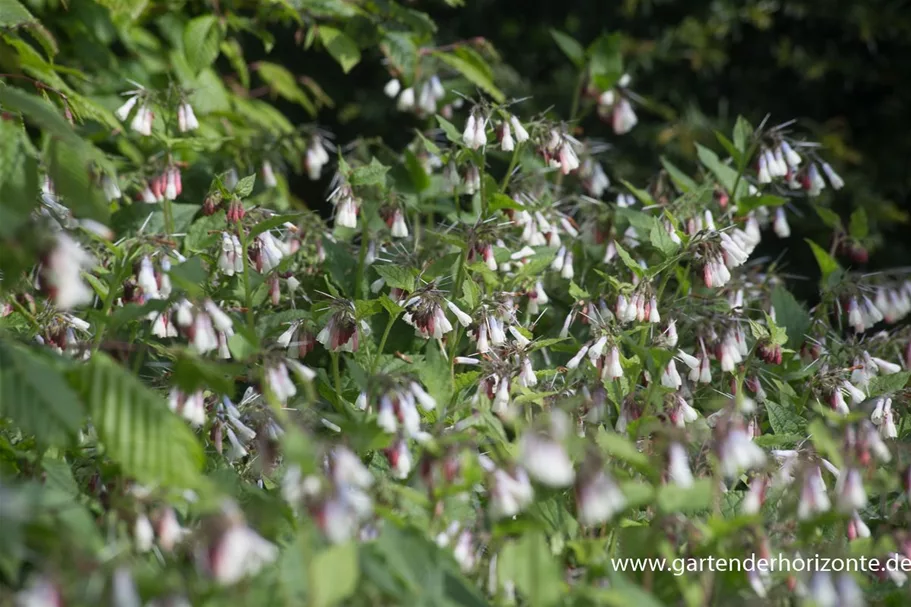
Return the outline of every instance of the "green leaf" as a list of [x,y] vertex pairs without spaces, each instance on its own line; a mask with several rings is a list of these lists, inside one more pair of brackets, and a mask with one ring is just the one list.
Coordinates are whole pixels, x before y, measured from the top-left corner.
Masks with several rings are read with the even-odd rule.
[[254,173],[239,180],[235,186],[233,193],[240,198],[248,197],[252,192],[254,188],[256,177],[255,173]]
[[839,229],[841,225],[841,219],[838,214],[831,210],[818,204],[814,204],[813,207],[817,214],[822,220],[827,227],[834,229]]
[[643,269],[639,265],[620,244],[615,242],[615,247],[620,258],[627,267],[636,275],[641,277],[643,273]]
[[405,159],[405,167],[409,175],[411,184],[416,192],[420,193],[426,190],[430,187],[431,181],[430,177],[413,151],[406,149],[404,153]]
[[23,139],[27,136],[18,121],[0,119],[0,202],[0,235],[14,233],[24,222],[28,221],[32,211],[36,206],[39,189],[38,168],[37,160],[28,150]]
[[661,252],[665,257],[669,257],[678,251],[679,245],[673,239],[663,224],[656,219],[649,233],[649,237],[651,245]]
[[36,21],[35,17],[17,0],[0,0],[0,27],[9,28]]
[[619,33],[604,34],[592,43],[588,50],[588,54],[590,58],[590,74],[596,86],[603,91],[613,88],[623,74],[623,64],[621,50],[621,37]]
[[738,116],[733,132],[733,146],[740,152],[745,154],[746,150],[747,144],[753,132],[753,128],[747,120],[742,116]]
[[356,167],[351,173],[350,182],[352,186],[381,186],[385,185],[386,175],[390,168],[380,163],[374,156],[369,165]]
[[318,607],[325,607],[339,604],[352,595],[356,589],[359,576],[358,551],[357,544],[353,542],[348,542],[343,544],[331,546],[318,554],[310,561],[308,569],[310,600],[308,604]]
[[491,200],[489,205],[489,209],[491,212],[502,209],[520,210],[524,210],[525,206],[517,202],[507,195],[497,192],[491,196]]
[[747,183],[741,178],[737,187],[737,193],[733,192],[735,183],[738,183],[738,172],[729,166],[721,162],[717,154],[713,151],[697,143],[697,155],[700,161],[708,170],[714,174],[718,181],[728,192],[733,198],[736,203],[747,192]]
[[455,53],[433,52],[436,57],[457,71],[469,81],[491,96],[498,103],[502,103],[505,99],[505,95],[494,84],[489,66],[477,54],[471,55],[463,53],[453,54]]
[[302,107],[311,115],[316,115],[316,108],[310,98],[298,85],[294,76],[282,65],[261,61],[257,65],[257,73],[266,83],[274,93],[289,101],[296,103]]
[[834,272],[840,269],[840,266],[836,260],[824,249],[810,239],[805,239],[810,246],[813,252],[821,271],[823,282]]
[[811,317],[804,307],[784,288],[779,286],[772,292],[772,303],[775,311],[776,323],[787,330],[788,340],[788,347],[795,350],[804,342],[805,334],[811,323]]
[[558,46],[577,68],[581,68],[585,62],[585,51],[579,42],[567,34],[555,29],[551,29],[550,34]]
[[498,559],[498,573],[500,585],[510,580],[521,593],[530,606],[545,606],[557,604],[564,594],[562,578],[557,564],[552,555],[544,534],[538,531],[527,531],[520,539],[507,543],[500,553]]
[[655,204],[655,202],[651,195],[646,191],[638,188],[634,186],[628,181],[621,179],[621,183],[628,188],[633,195],[645,206],[650,206]]
[[765,195],[747,196],[738,200],[737,207],[737,211],[738,215],[745,215],[756,208],[763,207],[772,207],[784,205],[788,201],[784,198],[779,196],[764,194]]
[[424,364],[420,365],[417,370],[422,383],[426,386],[428,392],[440,403],[447,402],[452,394],[452,378],[449,364],[444,358],[437,343],[431,340],[427,344],[425,351]]
[[236,333],[228,339],[228,347],[233,359],[240,361],[244,361],[253,356],[256,352],[256,348],[242,333]]
[[210,66],[218,56],[222,37],[215,15],[204,15],[195,18],[188,22],[183,33],[184,52],[188,63],[194,74],[198,74],[201,70]]
[[442,116],[436,115],[435,117],[439,125],[449,140],[450,142],[459,144],[462,143],[462,135],[454,125]]
[[657,505],[662,512],[669,513],[688,512],[692,513],[701,511],[709,507],[711,503],[713,493],[711,480],[706,478],[700,478],[695,480],[692,486],[685,488],[673,483],[666,484],[660,487],[657,492]]
[[415,274],[413,270],[403,266],[387,264],[379,265],[373,266],[376,271],[385,281],[389,287],[401,289],[408,292],[414,291],[415,285]]
[[780,404],[767,400],[765,404],[769,419],[770,424],[775,434],[782,434],[786,435],[795,434],[804,434],[807,426],[807,420],[796,413],[792,408],[793,405]]
[[903,389],[907,384],[910,377],[911,379],[911,372],[902,371],[897,373],[886,375],[879,375],[871,378],[868,388],[868,393],[872,396],[878,396],[893,393]]
[[346,75],[356,65],[360,62],[361,58],[360,50],[354,40],[344,33],[337,29],[330,27],[320,25],[318,29],[320,37],[322,41],[329,53],[340,65]]
[[573,281],[570,281],[569,292],[570,297],[577,301],[582,300],[588,299],[590,297],[589,293],[580,287]]
[[9,111],[15,111],[21,113],[32,125],[58,137],[75,146],[84,146],[83,142],[77,135],[71,126],[55,107],[51,103],[40,97],[3,84],[0,88],[0,107]]
[[78,432],[85,415],[82,404],[58,371],[41,358],[33,354],[29,349],[7,341],[0,341],[0,417],[8,417],[26,433],[34,435],[42,443],[50,445],[63,445]]
[[627,463],[639,469],[648,469],[649,465],[649,461],[647,456],[639,451],[633,443],[624,435],[607,430],[602,427],[599,430],[596,439],[597,445],[606,453],[612,457]]
[[696,190],[698,188],[698,184],[690,177],[664,157],[661,157],[660,161],[667,172],[671,179],[680,190],[684,192],[688,192]]
[[144,483],[157,483],[180,487],[193,487],[199,484],[203,453],[193,433],[179,417],[170,411],[163,398],[141,383],[139,379],[103,353],[95,353],[89,362],[76,368],[67,374],[70,383],[81,396],[106,455],[121,465],[125,473]]
[[858,208],[852,212],[850,219],[849,228],[849,232],[852,237],[856,239],[861,240],[867,237],[869,233],[868,219],[865,210],[862,208]]
[[84,152],[78,147],[59,139],[53,139],[50,144],[49,154],[50,174],[58,194],[62,196],[66,205],[80,218],[89,218],[106,222],[108,218],[108,209],[100,188],[94,185],[90,176],[88,160]]

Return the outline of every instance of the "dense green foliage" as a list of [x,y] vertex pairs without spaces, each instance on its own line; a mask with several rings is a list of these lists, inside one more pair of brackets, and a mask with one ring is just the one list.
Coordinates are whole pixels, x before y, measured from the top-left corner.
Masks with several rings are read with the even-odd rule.
[[[908,179],[894,148],[877,144],[908,117],[896,113],[904,88],[862,113],[837,92],[871,94],[889,82],[882,69],[841,60],[861,41],[874,57],[902,46],[903,16],[890,6],[804,2],[619,3],[595,20],[602,3],[555,5],[303,1],[0,0],[0,605],[553,605],[904,604],[908,591],[902,571],[767,573],[694,569],[702,557],[867,557],[873,564],[911,563],[907,527],[911,486],[907,393],[911,355],[902,321],[911,310],[911,284],[900,271],[864,272],[897,262],[891,245]],[[667,558],[666,570],[622,571],[617,558]],[[804,31],[810,21],[845,41],[837,53]]]

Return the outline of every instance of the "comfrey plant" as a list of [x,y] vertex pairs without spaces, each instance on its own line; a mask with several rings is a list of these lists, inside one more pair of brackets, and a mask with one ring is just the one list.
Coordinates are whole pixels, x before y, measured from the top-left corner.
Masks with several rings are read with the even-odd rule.
[[[484,59],[492,49],[483,39],[430,48],[424,35],[400,30],[420,14],[404,6],[336,4],[302,13],[285,2],[259,16],[300,23],[303,44],[324,46],[346,72],[361,60],[361,47],[341,27],[350,18],[375,29],[390,77],[378,98],[418,120],[412,141],[397,149],[367,138],[345,143],[317,125],[295,126],[249,87],[254,72],[269,92],[309,109],[332,105],[318,85],[267,61],[247,65],[235,31],[259,31],[251,17],[230,12],[165,22],[166,31],[183,26],[182,47],[170,35],[122,34],[143,54],[130,84],[103,77],[91,85],[41,64],[17,32],[3,34],[47,99],[7,82],[1,85],[0,355],[0,597],[24,605],[338,604],[721,605],[744,601],[844,606],[907,599],[901,563],[910,560],[911,459],[905,447],[911,336],[897,324],[911,311],[911,283],[900,273],[859,273],[848,264],[866,260],[867,219],[856,212],[847,231],[825,203],[845,183],[798,124],[737,121],[730,138],[718,132],[721,153],[697,145],[698,166],[686,170],[663,158],[650,181],[635,184],[612,170],[611,159],[646,111],[610,36],[585,49],[561,33],[558,40],[581,70],[573,115],[533,114],[530,100],[510,100],[495,84]],[[771,571],[688,567],[701,557],[799,557],[868,557],[866,571]],[[763,255],[776,238],[812,250],[823,276],[812,308],[792,296],[785,264]],[[815,210],[836,229],[831,247],[790,241],[792,221]],[[326,184],[323,217],[289,194],[292,173]],[[688,572],[624,570],[616,558],[676,559]],[[237,74],[221,79],[212,65],[221,52]],[[588,111],[608,125],[581,128]],[[120,15],[140,32],[141,15]]]

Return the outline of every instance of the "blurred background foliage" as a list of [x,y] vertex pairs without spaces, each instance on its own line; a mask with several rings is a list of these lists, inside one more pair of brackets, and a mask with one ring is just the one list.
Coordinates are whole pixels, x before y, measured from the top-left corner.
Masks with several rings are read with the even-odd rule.
[[[435,120],[399,112],[382,91],[395,62],[416,50],[419,60],[438,48],[471,48],[492,65],[494,83],[509,98],[522,99],[519,112],[526,117],[541,111],[569,120],[580,81],[579,70],[554,41],[554,29],[567,34],[586,48],[606,33],[616,33],[625,70],[633,76],[632,88],[641,98],[639,127],[619,138],[596,116],[593,100],[583,97],[576,113],[577,133],[609,144],[604,158],[610,177],[644,185],[660,171],[659,156],[665,156],[687,169],[695,168],[695,142],[719,148],[713,130],[729,133],[739,113],[755,125],[798,120],[798,131],[821,143],[848,186],[839,192],[825,191],[819,203],[836,211],[845,227],[854,208],[866,210],[871,233],[862,240],[871,254],[867,264],[844,258],[844,264],[868,270],[905,265],[911,249],[901,236],[908,228],[908,171],[911,88],[905,77],[911,67],[911,12],[906,2],[894,0],[693,0],[654,0],[535,2],[514,0],[416,1],[399,5],[382,1],[302,0],[247,2],[241,0],[146,2],[139,0],[35,0],[26,3],[50,30],[70,36],[57,42],[67,52],[57,62],[83,67],[96,80],[119,72],[123,62],[141,78],[152,69],[139,59],[159,43],[154,36],[126,36],[117,31],[137,15],[155,36],[178,36],[184,29],[173,24],[179,12],[181,18],[215,13],[233,34],[224,40],[215,68],[233,94],[268,99],[295,125],[315,120],[343,145],[358,138],[382,138],[388,145],[404,147],[413,137],[413,128],[436,128]],[[812,299],[817,266],[804,237],[828,245],[830,228],[812,207],[791,207],[798,216],[790,239],[765,243],[761,253],[783,259],[792,274],[809,278],[801,295]],[[358,45],[360,55],[346,76],[338,61],[316,43],[312,19],[329,18]],[[298,199],[328,215],[331,209],[325,201],[330,175],[317,182],[290,177],[289,189]],[[390,16],[411,36],[404,48],[390,46],[390,35],[399,44]],[[218,108],[219,92],[207,89],[194,102]],[[303,100],[276,80],[291,74]],[[99,82],[100,87],[116,91],[123,83]],[[290,6],[307,18],[292,19]]]

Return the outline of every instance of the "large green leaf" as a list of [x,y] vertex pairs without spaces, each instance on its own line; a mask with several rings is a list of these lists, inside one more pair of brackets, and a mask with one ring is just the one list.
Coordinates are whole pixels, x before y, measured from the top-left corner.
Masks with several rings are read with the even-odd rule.
[[76,216],[106,221],[108,217],[108,210],[100,188],[93,184],[86,155],[79,147],[60,140],[52,140],[49,152],[50,174],[58,194],[63,197],[63,203],[73,211]]
[[188,63],[194,73],[198,73],[203,69],[210,66],[218,56],[222,36],[215,15],[205,15],[192,19],[187,25],[183,34],[183,42],[185,55]]
[[805,334],[811,323],[810,315],[803,306],[796,300],[792,294],[782,287],[776,287],[772,294],[772,302],[776,316],[776,325],[786,328],[788,336],[788,346],[793,349],[797,348],[803,343]]
[[330,547],[323,551],[310,561],[308,571],[309,575],[310,605],[317,607],[322,607],[339,604],[353,594],[357,586],[359,575],[358,555],[357,544],[352,541],[347,543]]
[[0,119],[0,235],[13,233],[29,216],[36,204],[39,187],[37,160],[29,152],[22,140],[26,135],[18,121]]
[[505,99],[503,92],[495,86],[490,68],[484,60],[476,53],[466,53],[467,49],[463,49],[458,54],[437,52],[433,54],[439,59],[457,71],[469,81],[491,96],[497,103],[502,103]]
[[17,0],[0,0],[0,26],[5,28],[18,26],[27,23],[33,23],[35,19],[28,10]]
[[506,545],[499,555],[498,566],[499,577],[502,582],[512,581],[528,603],[533,606],[544,606],[557,604],[563,594],[563,584],[558,566],[552,555],[545,537],[541,532],[527,531],[523,537]]
[[9,418],[26,433],[33,434],[41,443],[61,445],[77,433],[84,419],[84,410],[78,398],[59,372],[50,364],[24,347],[8,341],[0,341],[0,415]]
[[105,354],[96,353],[87,364],[77,367],[68,374],[71,385],[80,393],[87,407],[91,421],[108,456],[119,464],[125,472],[140,481],[184,487],[196,486],[200,478],[199,473],[203,460],[202,450],[194,435],[185,422],[169,409],[164,399]]
[[0,107],[9,111],[15,111],[21,113],[29,123],[74,145],[84,145],[82,140],[78,136],[67,121],[51,103],[40,97],[9,86],[0,86]]
[[337,29],[320,25],[319,30],[320,37],[323,43],[330,54],[339,63],[342,68],[343,72],[347,74],[355,65],[360,62],[361,54],[355,41],[346,34]]

